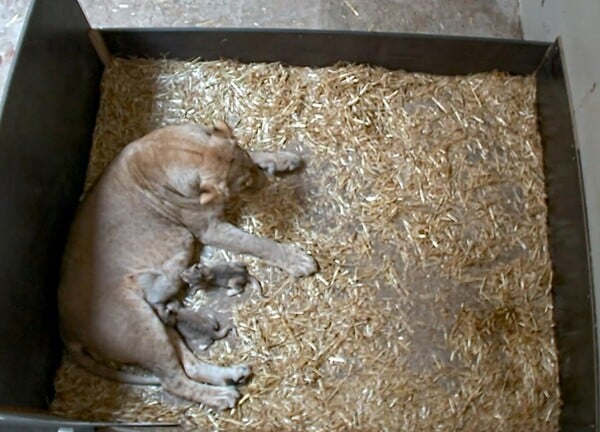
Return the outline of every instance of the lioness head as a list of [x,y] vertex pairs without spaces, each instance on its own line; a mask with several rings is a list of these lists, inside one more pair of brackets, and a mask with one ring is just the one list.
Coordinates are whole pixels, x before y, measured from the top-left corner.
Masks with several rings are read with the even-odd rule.
[[221,206],[241,194],[256,192],[267,184],[267,176],[253,161],[248,153],[240,147],[231,129],[225,122],[217,121],[211,128],[192,124],[165,127],[154,131],[132,144],[125,157],[127,161],[128,171],[134,178],[135,183],[144,190],[146,194],[154,196],[161,202],[186,207],[217,205]]
[[217,121],[213,127],[213,134],[230,141],[232,148],[232,155],[227,183],[228,183],[231,194],[237,195],[245,193],[254,193],[266,186],[268,179],[264,171],[257,166],[246,151],[239,146],[230,127],[225,122]]

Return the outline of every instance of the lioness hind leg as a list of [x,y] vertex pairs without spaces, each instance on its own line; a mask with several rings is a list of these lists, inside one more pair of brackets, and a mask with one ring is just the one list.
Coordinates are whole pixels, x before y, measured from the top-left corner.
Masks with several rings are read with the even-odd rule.
[[194,380],[219,386],[225,386],[243,383],[251,374],[251,370],[249,366],[245,365],[238,365],[230,367],[223,367],[203,362],[196,357],[187,347],[184,342],[174,329],[168,329],[173,344],[176,348],[180,360],[183,365],[186,374]]
[[207,406],[222,410],[233,408],[241,395],[235,386],[214,386],[200,383],[192,380],[182,371],[177,371],[176,373],[162,379],[162,384],[163,388],[170,393],[180,397],[207,405]]
[[167,329],[153,309],[131,285],[125,285],[111,306],[98,311],[97,323],[91,344],[103,358],[129,364],[139,365],[151,371],[159,380],[165,390],[186,399],[220,409],[232,408],[239,397],[239,392],[234,388],[228,386],[220,387],[196,382],[186,375],[179,357],[179,344],[175,344],[171,337],[172,328]]

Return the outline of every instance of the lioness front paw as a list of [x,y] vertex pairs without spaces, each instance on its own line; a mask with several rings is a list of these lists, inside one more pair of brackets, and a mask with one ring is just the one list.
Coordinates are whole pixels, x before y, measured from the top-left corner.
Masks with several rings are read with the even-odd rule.
[[258,166],[270,174],[282,173],[294,171],[303,166],[303,160],[301,156],[291,152],[280,151],[278,152],[270,153],[259,161]]
[[301,277],[311,275],[317,271],[317,264],[314,258],[306,253],[302,248],[290,244],[285,251],[286,257],[285,266],[281,267],[287,272],[296,277]]

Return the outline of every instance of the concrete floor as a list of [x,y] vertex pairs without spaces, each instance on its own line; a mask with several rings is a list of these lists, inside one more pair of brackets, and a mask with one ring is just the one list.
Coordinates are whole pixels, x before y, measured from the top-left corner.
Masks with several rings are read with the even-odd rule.
[[302,7],[292,7],[291,0],[262,0],[240,1],[198,0],[110,0],[106,1],[79,0],[92,26],[199,26],[203,25],[241,27],[282,27],[420,32],[519,38],[521,34],[518,12],[518,0],[322,0],[302,0]]
[[[4,92],[6,80],[15,54],[15,49],[16,43],[21,31],[23,24],[24,15],[31,0],[0,0],[0,96],[2,96]],[[0,97],[0,101],[3,99]]]
[[[288,0],[80,0],[81,6],[93,27],[207,26],[218,27],[267,27],[409,32],[514,38],[522,38],[518,0],[303,0],[298,7]],[[21,30],[26,12],[32,0],[0,0],[0,96],[3,92],[15,51],[15,45]]]

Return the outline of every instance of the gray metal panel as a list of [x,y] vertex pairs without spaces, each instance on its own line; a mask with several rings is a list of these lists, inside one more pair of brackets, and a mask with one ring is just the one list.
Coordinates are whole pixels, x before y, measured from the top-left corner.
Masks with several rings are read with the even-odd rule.
[[120,430],[124,432],[146,430],[152,430],[159,427],[163,430],[178,426],[178,423],[170,422],[101,422],[95,421],[91,422],[66,419],[58,416],[32,410],[24,410],[12,412],[0,409],[0,431],[4,432],[21,431],[41,432],[45,431],[62,432],[92,432],[95,430]]
[[538,107],[539,124],[544,146],[544,168],[546,176],[550,251],[553,267],[553,287],[554,315],[559,356],[561,394],[563,404],[560,423],[562,430],[575,431],[594,430],[596,426],[596,383],[597,375],[594,352],[596,344],[594,333],[593,290],[589,260],[589,249],[584,197],[578,149],[576,145],[564,72],[559,46],[555,43],[544,60],[537,75]]
[[31,11],[21,42],[0,119],[0,195],[3,201],[0,216],[0,338],[3,348],[0,352],[0,405],[46,408],[53,395],[53,378],[60,352],[57,329],[56,296],[60,260],[67,231],[82,189],[99,97],[99,83],[102,67],[88,39],[89,25],[75,0],[38,0]]
[[234,58],[244,62],[280,61],[287,64],[303,66],[321,66],[330,65],[340,61],[373,64],[395,69],[441,74],[464,74],[498,69],[512,73],[525,74],[534,72],[549,45],[544,43],[507,40],[392,33],[264,29],[227,29],[189,28],[183,29],[103,29],[102,34],[110,51],[115,55],[188,59],[199,57],[208,60],[223,58]]

